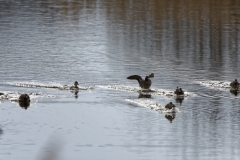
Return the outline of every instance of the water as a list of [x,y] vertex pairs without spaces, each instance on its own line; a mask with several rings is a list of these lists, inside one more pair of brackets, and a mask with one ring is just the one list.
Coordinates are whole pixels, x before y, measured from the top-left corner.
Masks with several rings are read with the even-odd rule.
[[[236,78],[240,77],[239,49],[240,39],[240,2],[227,0],[209,1],[168,0],[132,1],[119,0],[111,1],[45,0],[4,1],[0,0],[0,64],[1,70],[0,91],[11,96],[0,100],[0,160],[42,159],[120,159],[136,160],[175,159],[197,159],[201,160],[218,159],[239,159],[240,141],[240,110],[239,95],[232,94],[227,85]],[[156,91],[147,95],[139,95],[137,81],[127,80],[127,76],[137,74],[143,77],[154,72],[153,84],[151,88]],[[22,93],[30,93],[31,101],[29,108],[22,108],[15,100]],[[167,105],[171,100],[180,111],[176,114],[172,114],[158,111],[155,107]],[[178,85],[188,94],[182,101],[175,100],[172,93]],[[76,93],[60,89],[64,85],[71,86],[76,79],[83,90]]]

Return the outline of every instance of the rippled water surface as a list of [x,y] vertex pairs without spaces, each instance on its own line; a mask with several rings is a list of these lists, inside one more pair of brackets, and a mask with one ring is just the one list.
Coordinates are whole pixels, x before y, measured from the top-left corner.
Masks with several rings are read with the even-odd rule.
[[[126,160],[189,159],[210,160],[229,159],[236,160],[240,159],[240,107],[239,94],[230,92],[229,83],[236,78],[240,79],[240,31],[240,2],[231,0],[214,0],[210,1],[184,0],[111,0],[82,1],[76,0],[0,0],[0,92],[5,94],[0,97],[0,160],[24,160],[28,159],[45,160],[55,159],[62,160],[86,159],[90,160],[103,159]],[[125,79],[131,75],[139,75],[143,77],[151,73],[155,74],[151,88],[152,92],[138,92],[139,88],[137,81]],[[31,100],[29,108],[17,103],[18,96],[24,92],[30,95]],[[186,94],[183,100],[178,100],[172,93],[177,86],[182,87]],[[161,109],[169,102],[173,102],[177,108],[177,113],[167,112]],[[73,81],[78,81],[81,90],[76,92],[63,88],[73,85]]]

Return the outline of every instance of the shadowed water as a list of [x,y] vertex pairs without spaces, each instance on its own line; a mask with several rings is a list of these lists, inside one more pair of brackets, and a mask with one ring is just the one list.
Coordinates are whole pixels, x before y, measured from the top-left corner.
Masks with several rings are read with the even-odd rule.
[[[0,93],[5,94],[0,96],[0,160],[16,160],[35,159],[44,160],[55,159],[60,160],[87,159],[91,160],[100,159],[130,160],[181,159],[217,160],[222,159],[239,159],[240,141],[240,110],[239,93],[230,92],[229,83],[240,76],[240,47],[240,2],[231,0],[215,0],[211,1],[185,0],[137,0],[88,1],[70,0],[21,0],[0,0]],[[153,72],[151,91],[141,91],[137,81],[126,79],[131,75],[139,75],[143,78]],[[31,101],[29,106],[23,106],[16,101],[21,93],[26,93],[30,95]],[[174,96],[173,92],[177,86],[183,88],[186,95],[180,98]],[[177,107],[175,112],[164,111],[164,106],[172,101]],[[73,85],[74,81],[78,81],[80,89],[72,91],[68,88]]]

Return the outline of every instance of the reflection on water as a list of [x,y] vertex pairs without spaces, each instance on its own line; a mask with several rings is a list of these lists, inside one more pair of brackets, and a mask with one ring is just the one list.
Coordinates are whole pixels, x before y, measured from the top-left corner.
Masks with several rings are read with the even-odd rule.
[[3,131],[1,127],[0,129],[0,135],[4,134],[3,133]]
[[178,97],[176,98],[175,99],[176,103],[179,103],[181,105],[184,99],[184,97]]
[[24,109],[27,109],[30,105],[30,101],[19,101],[18,103],[20,104],[18,105]]
[[138,99],[139,98],[151,98],[151,94],[147,94],[139,93]]
[[26,109],[30,106],[30,102],[19,101],[18,104],[19,102],[19,106],[25,109]]
[[74,90],[76,91],[70,91],[75,94],[74,95],[75,99],[79,98],[78,97],[78,90]]
[[236,96],[240,93],[239,92],[238,90],[231,90],[230,88],[230,93],[231,93]]
[[[0,103],[0,123],[4,128],[5,135],[1,136],[0,151],[0,157],[4,159],[33,159],[33,149],[37,150],[42,144],[43,138],[54,132],[60,132],[66,135],[68,142],[65,152],[67,159],[74,159],[80,155],[82,159],[124,159],[200,159],[239,159],[240,127],[239,122],[240,118],[239,99],[238,93],[229,91],[229,82],[240,77],[240,55],[239,51],[240,43],[240,2],[232,0],[161,0],[111,0],[82,1],[76,0],[42,0],[6,1],[0,1],[0,73],[1,77],[0,92],[5,91],[12,94],[7,94],[7,100],[14,98],[20,93],[43,93],[34,95],[38,102],[36,106],[28,108],[29,104],[18,104],[27,111],[24,111],[10,103]],[[140,94],[137,83],[129,82],[126,77],[133,74],[144,75],[155,73],[151,88],[155,91],[148,94]],[[173,114],[162,114],[163,110],[159,104],[165,104],[174,99],[180,111],[177,116]],[[80,92],[64,92],[64,84],[70,84],[77,80],[81,86],[94,86],[95,90],[90,87],[82,87]],[[187,95],[181,99],[173,97],[173,92],[177,86],[181,86]],[[51,100],[48,95],[53,95]],[[4,133],[0,128],[0,134]]]
[[176,113],[171,113],[173,114],[165,114],[165,119],[166,117],[167,121],[168,119],[171,124],[173,120],[176,116]]
[[[48,17],[54,22],[61,18],[61,21],[71,22],[76,27],[81,27],[85,29],[84,21],[89,22],[88,27],[89,31],[92,27],[90,20],[101,26],[100,21],[106,21],[106,28],[102,34],[106,34],[106,40],[103,35],[101,40],[108,43],[104,43],[107,47],[110,54],[116,49],[122,52],[123,58],[131,61],[134,69],[138,63],[133,62],[142,59],[140,55],[158,56],[152,62],[156,68],[173,65],[174,68],[181,64],[181,68],[189,68],[189,66],[194,66],[196,70],[191,73],[195,78],[204,78],[195,76],[199,72],[207,70],[206,78],[213,79],[217,77],[224,78],[223,76],[232,69],[236,72],[240,68],[237,62],[239,58],[237,53],[239,52],[239,20],[238,10],[240,6],[238,2],[224,1],[192,1],[186,0],[172,1],[164,1],[160,2],[156,0],[138,2],[122,0],[123,1],[105,1],[97,2],[89,1],[81,2],[73,0],[60,2],[56,1],[38,1],[38,3],[44,11],[42,17]],[[171,60],[164,56],[166,54],[171,54]],[[89,32],[89,34],[98,35],[98,32]],[[186,76],[182,70],[180,76]]]

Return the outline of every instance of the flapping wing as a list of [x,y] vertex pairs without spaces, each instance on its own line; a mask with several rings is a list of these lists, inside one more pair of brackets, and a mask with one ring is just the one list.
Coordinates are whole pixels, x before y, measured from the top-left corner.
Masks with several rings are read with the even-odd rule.
[[132,75],[132,76],[127,77],[127,79],[136,80],[137,80],[139,84],[143,81],[142,80],[141,76],[136,75]]

